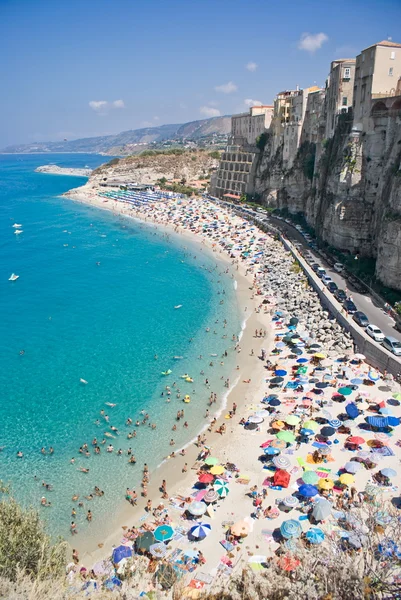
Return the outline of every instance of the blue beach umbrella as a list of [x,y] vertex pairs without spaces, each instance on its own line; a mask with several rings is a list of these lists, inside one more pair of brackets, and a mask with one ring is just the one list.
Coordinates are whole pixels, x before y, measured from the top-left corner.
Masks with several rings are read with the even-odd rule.
[[373,427],[378,428],[385,428],[389,426],[388,418],[384,417],[376,416],[370,416],[366,417],[366,422]]
[[308,359],[306,358],[298,358],[296,362],[300,364],[303,364],[308,362]]
[[275,375],[278,376],[279,376],[283,377],[287,375],[287,371],[286,371],[282,369],[279,369],[275,371]]
[[323,389],[327,388],[329,384],[326,382],[320,382],[316,383],[315,387],[319,389]]
[[269,400],[269,405],[275,407],[273,406],[277,406],[281,405],[281,401],[277,398],[272,398],[274,399]]
[[333,436],[336,432],[334,428],[329,426],[325,426],[320,430],[320,434],[324,437],[329,437]]
[[304,484],[299,487],[299,494],[305,497],[311,497],[315,496],[319,493],[317,488],[315,486],[308,484]]
[[268,456],[274,456],[279,454],[280,452],[281,451],[277,448],[275,448],[270,446],[264,449],[264,454]]
[[342,421],[341,421],[338,419],[330,419],[328,422],[330,426],[336,429],[337,429],[342,426]]
[[380,473],[386,477],[391,478],[396,476],[397,474],[397,473],[394,469],[388,468],[383,468],[385,469],[381,469]]
[[112,562],[117,564],[118,563],[125,558],[130,558],[132,555],[132,550],[130,547],[121,545],[113,550],[112,558]]
[[299,522],[293,519],[289,519],[291,520],[284,521],[280,527],[280,531],[283,537],[288,539],[292,538],[296,538],[300,536],[302,532],[301,526]]
[[157,527],[153,533],[154,536],[157,541],[165,541],[170,540],[173,536],[175,532],[174,530],[171,526],[167,525],[164,525]]
[[279,342],[275,344],[275,347],[279,349],[283,348],[285,347],[285,343],[283,342]]
[[388,423],[390,427],[395,427],[399,425],[400,425],[400,418],[395,417],[393,416],[389,416],[388,418],[387,416]]
[[203,539],[208,536],[211,532],[211,526],[210,524],[201,522],[189,530],[189,535],[194,538],[199,539]]
[[369,379],[374,382],[379,380],[380,378],[380,374],[378,372],[374,371],[369,371],[368,376]]
[[380,413],[383,415],[387,416],[391,416],[392,414],[392,413],[391,409],[387,407],[382,407],[384,408],[380,408]]
[[342,395],[347,396],[351,394],[353,390],[351,388],[347,387],[342,387],[338,389],[338,393]]
[[300,431],[301,435],[308,436],[314,435],[315,432],[313,430],[305,428],[302,428]]
[[345,464],[344,468],[347,472],[351,474],[355,474],[362,468],[363,468],[361,463],[354,461],[350,461]]
[[352,419],[354,419],[359,416],[359,411],[357,407],[354,403],[349,403],[345,408],[347,415]]
[[319,544],[323,542],[325,538],[325,534],[324,533],[320,528],[315,528],[315,527],[308,530],[305,535],[306,539],[312,544]]
[[361,385],[363,382],[363,380],[359,378],[353,378],[355,379],[351,379],[351,383],[354,385]]

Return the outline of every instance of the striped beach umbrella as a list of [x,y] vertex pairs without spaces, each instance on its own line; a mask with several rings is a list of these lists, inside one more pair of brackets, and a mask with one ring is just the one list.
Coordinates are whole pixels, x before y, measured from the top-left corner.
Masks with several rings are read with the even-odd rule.
[[275,456],[272,461],[275,467],[279,469],[288,470],[291,466],[291,461],[285,456]]
[[203,496],[203,501],[207,503],[212,503],[218,500],[220,497],[215,490],[216,489],[209,489],[206,493],[204,497]]
[[293,519],[285,521],[281,524],[280,531],[283,537],[287,538],[287,539],[299,537],[302,532],[301,524],[297,521]]
[[189,535],[194,538],[199,539],[203,539],[208,536],[211,532],[211,525],[207,523],[201,522],[189,529]]
[[282,502],[284,506],[291,508],[298,506],[299,502],[298,498],[294,496],[291,495],[284,498],[284,499]]
[[337,428],[341,427],[342,423],[343,422],[338,419],[330,419],[328,422],[330,426],[334,428],[335,429],[339,429]]
[[219,496],[223,498],[227,496],[229,492],[229,488],[228,483],[220,479],[216,479],[213,486]]

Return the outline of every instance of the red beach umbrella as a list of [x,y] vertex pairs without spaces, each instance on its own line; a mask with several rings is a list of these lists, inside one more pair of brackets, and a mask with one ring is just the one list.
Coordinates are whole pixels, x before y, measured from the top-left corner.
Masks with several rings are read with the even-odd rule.
[[299,560],[294,557],[290,555],[283,555],[278,561],[278,566],[282,569],[286,571],[294,571],[300,564],[300,560]]
[[357,436],[352,436],[348,438],[347,437],[347,442],[352,443],[350,444],[360,445],[364,443],[365,443],[365,439],[361,437]]
[[204,473],[199,477],[198,481],[201,483],[207,484],[212,482],[213,480],[214,482],[214,476],[210,473]]

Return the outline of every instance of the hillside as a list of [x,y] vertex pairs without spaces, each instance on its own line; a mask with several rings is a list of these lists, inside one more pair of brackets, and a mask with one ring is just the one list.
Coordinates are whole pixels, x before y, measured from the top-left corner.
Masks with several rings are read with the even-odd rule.
[[51,153],[66,152],[117,154],[130,154],[142,151],[151,145],[156,147],[170,141],[179,145],[187,142],[204,143],[211,143],[221,136],[225,136],[229,133],[231,126],[231,116],[223,116],[180,124],[170,124],[127,131],[118,134],[112,135],[66,141],[52,142],[42,142],[9,146],[0,151],[7,153],[25,153],[46,152]]

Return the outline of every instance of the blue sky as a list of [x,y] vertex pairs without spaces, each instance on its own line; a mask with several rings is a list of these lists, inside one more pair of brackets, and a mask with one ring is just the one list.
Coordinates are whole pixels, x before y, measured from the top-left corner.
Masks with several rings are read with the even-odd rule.
[[0,148],[13,143],[76,138],[107,134],[140,127],[165,123],[179,123],[215,115],[244,111],[251,100],[269,104],[279,90],[324,84],[331,60],[355,55],[362,49],[389,36],[401,43],[401,0],[316,0],[258,1],[232,0],[0,0]]

